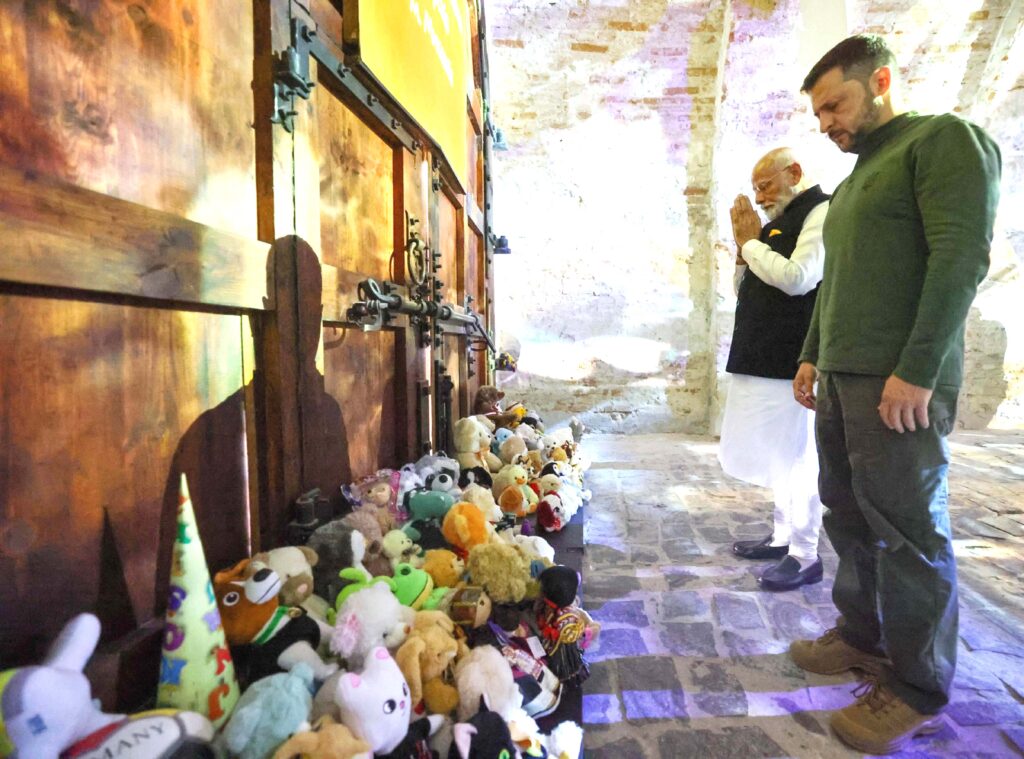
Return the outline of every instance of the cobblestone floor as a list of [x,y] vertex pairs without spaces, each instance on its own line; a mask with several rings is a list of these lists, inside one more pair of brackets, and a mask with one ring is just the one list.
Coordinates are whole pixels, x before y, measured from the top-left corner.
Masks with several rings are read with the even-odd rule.
[[[822,533],[825,582],[778,595],[757,590],[756,573],[768,563],[735,561],[729,550],[733,540],[760,537],[771,530],[769,493],[724,476],[716,461],[716,440],[678,435],[619,436],[589,435],[583,444],[593,464],[587,478],[594,497],[586,511],[583,601],[603,626],[598,644],[589,653],[593,674],[583,687],[586,759],[762,757],[849,757],[861,755],[843,747],[828,729],[828,711],[852,702],[853,676],[821,677],[796,668],[785,653],[791,639],[817,636],[835,623],[830,594],[836,558]],[[957,434],[952,437],[951,503],[961,588],[960,664],[945,727],[935,736],[916,740],[901,757],[1024,757],[1024,432]]]

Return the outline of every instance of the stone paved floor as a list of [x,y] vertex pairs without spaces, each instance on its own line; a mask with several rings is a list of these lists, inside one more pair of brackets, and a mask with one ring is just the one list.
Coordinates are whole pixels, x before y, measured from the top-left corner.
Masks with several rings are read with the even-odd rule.
[[[758,591],[755,573],[767,563],[735,561],[729,551],[735,539],[762,537],[771,527],[768,493],[723,476],[716,461],[716,440],[678,435],[619,436],[589,435],[583,444],[593,463],[587,481],[595,496],[586,511],[583,601],[603,626],[598,644],[588,653],[593,673],[583,688],[586,759],[762,757],[858,757],[829,733],[828,711],[852,702],[853,676],[824,677],[802,672],[784,654],[791,639],[816,636],[835,623],[830,594],[836,559],[823,533],[821,550],[827,578],[822,583],[779,595]],[[1024,749],[1024,432],[1006,433],[959,433],[951,439],[954,459],[951,474],[951,505],[960,571],[961,602],[960,663],[952,702],[939,735],[916,740],[901,757],[1020,757]]]

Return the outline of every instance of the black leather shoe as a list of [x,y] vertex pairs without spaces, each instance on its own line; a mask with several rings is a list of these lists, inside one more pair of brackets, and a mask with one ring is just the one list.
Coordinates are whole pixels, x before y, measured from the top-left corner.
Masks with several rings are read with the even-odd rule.
[[771,546],[772,535],[760,540],[737,541],[732,547],[734,554],[742,558],[755,560],[772,559],[780,559],[788,554],[789,546]]
[[820,558],[806,568],[801,570],[799,560],[787,555],[779,563],[765,571],[759,578],[758,582],[761,587],[768,590],[780,591],[791,590],[807,584],[813,584],[821,581],[823,577],[823,566]]

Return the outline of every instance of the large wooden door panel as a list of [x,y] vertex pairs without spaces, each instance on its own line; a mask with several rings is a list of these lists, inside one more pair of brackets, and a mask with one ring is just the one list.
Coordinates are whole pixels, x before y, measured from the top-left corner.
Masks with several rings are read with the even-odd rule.
[[171,0],[159,3],[126,3],[109,0],[80,3],[51,0],[0,3],[0,162],[64,179],[83,187],[238,234],[256,235],[255,164],[251,81],[253,77],[252,6],[232,0]]
[[405,370],[399,359],[395,332],[387,330],[365,333],[353,328],[325,326],[324,340],[325,354],[325,385],[329,394],[338,399],[349,451],[348,473],[353,479],[368,474],[385,465],[396,466],[403,463],[401,445],[404,431],[398,428],[399,419],[404,417],[404,409],[399,408],[400,400],[396,391],[400,372]]
[[323,262],[341,269],[359,272],[381,279],[391,279],[391,259],[395,249],[394,226],[395,199],[394,148],[383,140],[325,86],[316,88],[318,154],[320,169],[320,249]]
[[[164,604],[176,504],[176,470],[189,473],[201,532],[212,569],[239,558],[248,550],[246,432],[241,399],[243,341],[249,339],[239,316],[175,311],[0,294],[0,363],[4,368],[0,391],[0,608],[4,608],[0,652],[12,657],[41,653],[41,642],[52,640],[70,614],[92,608],[105,617],[104,637],[125,631],[126,620],[138,625],[150,620]],[[120,601],[110,592],[116,588],[126,590]],[[27,599],[42,601],[28,608]]]

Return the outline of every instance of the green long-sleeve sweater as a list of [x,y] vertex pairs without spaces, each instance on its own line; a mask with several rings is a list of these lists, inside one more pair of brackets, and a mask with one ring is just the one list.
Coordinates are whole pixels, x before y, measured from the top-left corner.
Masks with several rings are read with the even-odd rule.
[[825,263],[823,279],[800,360],[815,364],[819,370],[885,376],[893,374],[914,385],[931,388],[938,384],[962,384],[964,323],[977,288],[987,271],[998,196],[1001,164],[999,148],[982,129],[953,115],[924,116],[908,113],[896,117],[867,135],[853,172],[835,190],[824,225]]

